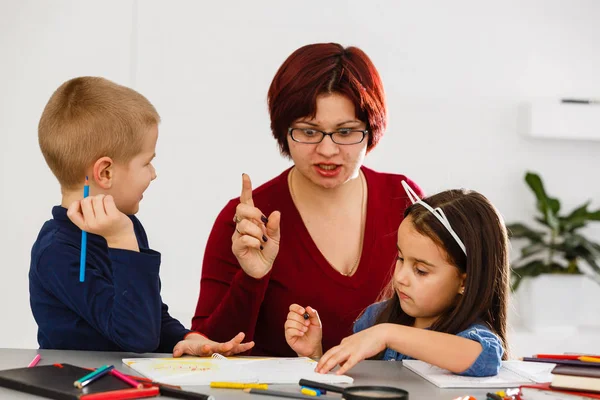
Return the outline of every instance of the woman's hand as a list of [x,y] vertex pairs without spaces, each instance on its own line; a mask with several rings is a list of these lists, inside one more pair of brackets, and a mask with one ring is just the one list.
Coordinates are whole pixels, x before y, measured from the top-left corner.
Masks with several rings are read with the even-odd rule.
[[[298,355],[303,357],[318,358],[322,355],[322,326],[317,311],[310,307],[304,308],[297,304],[292,304],[289,308],[287,319],[284,325],[285,331],[285,337],[288,344]],[[303,318],[306,312],[308,319]]]
[[323,355],[317,365],[315,371],[321,373],[327,373],[337,365],[340,365],[340,369],[335,373],[339,375],[343,374],[354,366],[359,362],[375,355],[384,350],[387,346],[387,326],[390,324],[379,324],[345,338],[342,341],[339,345],[332,348]]
[[242,191],[234,218],[236,225],[235,231],[232,237],[232,251],[245,273],[256,279],[264,277],[271,269],[279,250],[280,234],[280,213],[276,210],[267,218],[259,209],[255,207],[252,198],[252,185],[248,175],[242,174]]
[[190,334],[183,340],[177,343],[173,350],[173,357],[179,357],[185,354],[197,356],[209,356],[214,353],[218,353],[224,356],[228,356],[244,352],[249,350],[254,346],[254,342],[242,343],[245,335],[242,331],[232,339],[224,343],[215,342],[199,334]]

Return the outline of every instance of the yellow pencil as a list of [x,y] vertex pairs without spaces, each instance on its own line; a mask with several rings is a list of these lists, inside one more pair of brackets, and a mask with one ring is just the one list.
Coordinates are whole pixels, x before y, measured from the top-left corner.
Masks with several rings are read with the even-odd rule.
[[211,388],[217,388],[240,389],[255,389],[268,390],[268,385],[266,384],[248,383],[226,382],[211,382],[210,385]]
[[600,358],[596,357],[584,356],[577,358],[581,361],[588,362],[600,363]]

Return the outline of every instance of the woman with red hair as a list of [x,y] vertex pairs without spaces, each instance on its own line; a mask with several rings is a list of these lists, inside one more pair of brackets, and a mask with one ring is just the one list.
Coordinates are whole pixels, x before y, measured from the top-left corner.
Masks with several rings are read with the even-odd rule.
[[392,271],[397,250],[395,235],[409,201],[400,182],[405,179],[420,196],[420,190],[404,175],[379,173],[362,166],[366,154],[376,146],[385,131],[387,115],[384,91],[378,72],[366,54],[355,46],[346,48],[335,43],[305,45],[292,53],[279,69],[272,82],[268,94],[271,129],[283,155],[291,159],[293,166],[253,191],[248,175],[243,175],[242,196],[230,201],[217,217],[207,244],[203,263],[200,295],[191,327],[218,341],[225,341],[241,331],[246,333],[246,339],[256,341],[252,355],[294,356],[295,352],[286,344],[283,327],[291,304],[310,304],[316,308],[307,307],[305,317],[318,316],[323,325],[323,351],[333,347],[352,332],[352,324],[361,311],[374,302]]

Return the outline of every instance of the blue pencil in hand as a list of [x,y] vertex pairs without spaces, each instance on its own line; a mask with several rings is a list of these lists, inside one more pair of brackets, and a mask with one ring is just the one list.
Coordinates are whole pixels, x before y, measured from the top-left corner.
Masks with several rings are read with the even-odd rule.
[[[80,279],[79,277],[80,282],[84,282],[85,278],[85,270],[87,247],[87,232],[82,230],[81,246],[80,263]],[[88,178],[86,175],[83,194],[83,198],[89,197],[89,189]]]

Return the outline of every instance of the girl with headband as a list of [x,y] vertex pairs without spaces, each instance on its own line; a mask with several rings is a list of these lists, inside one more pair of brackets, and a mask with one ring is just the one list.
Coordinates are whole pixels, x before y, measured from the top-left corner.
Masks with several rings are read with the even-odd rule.
[[[337,374],[343,374],[363,359],[370,358],[389,360],[418,359],[458,374],[470,376],[492,376],[498,373],[502,360],[507,358],[506,326],[509,281],[508,239],[505,225],[501,216],[487,198],[477,192],[462,190],[449,190],[421,200],[406,183],[402,182],[408,196],[413,204],[407,208],[397,234],[397,258],[394,272],[383,301],[373,304],[367,308],[354,324],[354,333],[322,355],[321,338],[323,328],[318,314],[297,304],[291,306],[285,326],[286,340],[298,355],[320,358],[316,371],[325,373],[340,364]],[[304,313],[310,314],[305,321]]]

